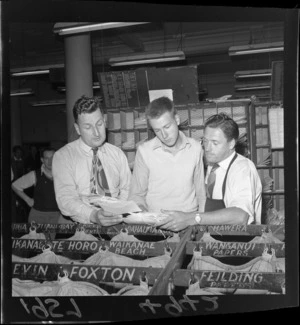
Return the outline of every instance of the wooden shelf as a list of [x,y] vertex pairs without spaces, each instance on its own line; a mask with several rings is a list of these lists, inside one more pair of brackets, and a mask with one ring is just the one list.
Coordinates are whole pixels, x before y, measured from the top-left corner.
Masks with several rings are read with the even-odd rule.
[[284,165],[280,165],[274,166],[275,165],[271,166],[261,166],[257,165],[256,168],[259,169],[280,169],[284,168]]
[[285,193],[285,191],[283,190],[275,190],[277,191],[263,192],[261,193],[264,195],[284,195]]
[[147,126],[146,128],[134,128],[134,131],[145,132],[149,131],[148,130]]
[[256,124],[256,128],[267,128],[270,126],[267,124]]
[[117,133],[121,132],[121,129],[107,129],[108,132],[113,132]]
[[257,149],[262,148],[270,148],[270,145],[268,144],[265,145],[261,144],[257,144],[256,147]]
[[[161,295],[173,295],[176,288],[180,291],[180,287],[189,288],[190,280],[201,279],[201,288],[215,288],[233,290],[239,289],[266,290],[280,294],[285,284],[285,275],[284,271],[278,272],[239,271],[236,266],[224,263],[229,267],[225,270],[196,269],[192,270],[183,265],[186,258],[191,258],[195,250],[201,249],[203,256],[210,256],[216,258],[225,258],[229,256],[236,260],[246,256],[253,259],[262,255],[266,248],[274,249],[277,257],[285,257],[284,225],[211,225],[190,227],[178,234],[180,241],[166,242],[165,235],[174,236],[172,232],[159,231],[157,228],[146,225],[117,225],[109,227],[104,227],[93,224],[86,224],[78,226],[74,224],[35,224],[37,233],[50,231],[58,234],[73,234],[77,230],[83,230],[87,233],[106,234],[111,238],[123,229],[134,235],[146,235],[143,241],[124,242],[107,240],[70,240],[68,235],[65,239],[54,239],[48,243],[53,253],[59,253],[75,261],[69,264],[32,262],[28,259],[12,262],[12,277],[24,280],[43,281],[56,281],[61,271],[66,271],[71,281],[86,281],[100,286],[108,283],[140,285],[141,276],[146,277],[148,283],[151,287],[148,296]],[[133,255],[140,256],[137,265],[116,265],[116,263],[102,267],[97,264],[88,264],[80,263],[88,256],[96,253],[105,246],[110,252],[127,258]],[[42,250],[46,240],[27,239],[14,237],[12,241],[12,252],[17,256],[35,253],[35,255]],[[281,237],[283,242],[275,244],[240,242],[233,236],[261,236],[265,231]],[[164,255],[168,250],[170,258],[165,261],[165,266],[144,267],[143,261],[151,256],[158,257]],[[212,235],[232,235],[232,241],[222,241],[198,242],[207,231]],[[19,224],[13,223],[12,228],[14,235],[20,235],[29,231],[30,224]],[[153,236],[161,237],[164,233],[163,239],[154,240]],[[147,235],[151,236],[150,242],[147,239]],[[258,276],[261,281],[256,281]]]

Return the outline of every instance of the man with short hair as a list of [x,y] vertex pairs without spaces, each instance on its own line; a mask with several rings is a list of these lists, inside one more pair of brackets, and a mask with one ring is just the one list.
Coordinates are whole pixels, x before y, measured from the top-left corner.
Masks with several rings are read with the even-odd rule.
[[[18,179],[26,173],[24,165],[23,154],[23,150],[21,146],[20,145],[16,145],[12,148],[11,167],[11,171],[12,179],[10,180],[14,181]],[[13,222],[26,222],[28,217],[29,210],[27,205],[26,205],[24,201],[17,196],[13,190],[11,197],[11,210],[12,218],[11,218]]]
[[24,160],[23,157],[23,150],[21,146],[19,145],[15,145],[12,150],[13,153],[11,161],[11,166],[13,171],[14,179],[15,180],[19,178],[25,174]]
[[[45,223],[49,224],[66,223],[70,222],[62,216],[56,202],[53,182],[52,169],[52,161],[55,150],[50,147],[42,149],[41,158],[42,164],[40,168],[30,172],[24,175],[12,183],[12,188],[15,193],[27,203],[27,205],[31,208],[29,213],[28,222]],[[29,197],[24,191],[26,189],[31,187],[34,186],[34,193],[33,198]]]
[[166,97],[161,97],[152,101],[148,106],[145,113],[150,125],[155,133],[156,137],[139,145],[136,155],[134,166],[129,198],[137,203],[142,210],[152,212],[160,212],[166,210],[176,210],[191,213],[204,210],[205,198],[203,159],[203,151],[200,142],[186,136],[178,127],[180,123],[180,119],[172,101]]
[[108,226],[122,222],[122,216],[109,213],[88,204],[84,197],[94,194],[105,196],[109,196],[123,200],[127,200],[130,183],[131,175],[126,156],[120,148],[106,142],[106,133],[104,116],[102,110],[100,101],[95,97],[82,96],[75,103],[73,108],[74,124],[77,133],[80,137],[76,140],[67,144],[55,153],[53,161],[53,172],[55,189],[57,202],[60,209],[63,214],[69,216],[75,221],[82,223],[97,223],[104,226]]
[[206,178],[205,180],[207,196],[204,213],[184,213],[176,211],[169,211],[170,215],[168,219],[158,225],[162,228],[171,229],[175,227],[180,230],[192,225],[199,224],[249,224],[253,223],[257,224],[261,224],[262,185],[254,163],[246,157],[236,153],[235,148],[239,135],[239,131],[238,126],[235,121],[222,112],[209,118],[205,124],[203,142],[205,158],[208,165]]

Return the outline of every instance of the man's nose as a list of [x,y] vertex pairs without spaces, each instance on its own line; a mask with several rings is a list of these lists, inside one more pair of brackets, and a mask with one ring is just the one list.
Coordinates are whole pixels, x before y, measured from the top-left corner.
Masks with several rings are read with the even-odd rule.
[[204,145],[205,151],[210,151],[211,149],[211,145],[209,142]]
[[162,130],[161,133],[163,138],[165,139],[167,136],[167,132],[164,130]]
[[100,132],[100,130],[96,127],[95,126],[94,131],[95,135],[98,136],[99,136]]

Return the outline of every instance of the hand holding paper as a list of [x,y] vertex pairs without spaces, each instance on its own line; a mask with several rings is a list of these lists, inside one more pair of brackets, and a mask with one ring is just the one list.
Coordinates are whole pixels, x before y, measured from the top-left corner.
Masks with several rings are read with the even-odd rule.
[[142,211],[134,201],[127,201],[105,196],[93,195],[91,195],[87,197],[87,201],[92,205],[97,206],[95,207],[100,207],[105,211],[115,214],[122,214],[136,212]]

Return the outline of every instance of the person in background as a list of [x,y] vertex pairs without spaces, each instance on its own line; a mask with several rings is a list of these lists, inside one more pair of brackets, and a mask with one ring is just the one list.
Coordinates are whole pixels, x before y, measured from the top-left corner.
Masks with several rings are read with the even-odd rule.
[[[47,147],[42,150],[41,159],[42,164],[40,168],[34,171],[31,171],[13,182],[11,187],[18,197],[19,197],[31,208],[29,213],[28,222],[45,223],[55,224],[60,223],[69,223],[61,214],[56,202],[54,188],[52,172],[52,161],[55,151],[53,148]],[[33,198],[30,197],[23,191],[33,185],[35,189]]]
[[[164,210],[176,210],[194,214],[198,211],[204,212],[205,196],[203,160],[203,152],[201,143],[192,138],[186,136],[183,132],[179,130],[180,119],[172,101],[167,97],[161,97],[151,101],[146,110],[146,116],[156,136],[156,137],[139,145],[137,150],[129,196],[129,200],[135,201],[142,210],[152,212],[164,212]],[[178,229],[173,227],[173,231]]]
[[25,166],[26,172],[28,172],[32,170],[36,170],[41,167],[41,162],[39,152],[37,148],[33,143],[31,146],[30,144],[30,150],[26,158],[25,159]]
[[19,145],[14,145],[12,154],[13,153],[11,161],[11,167],[13,172],[14,178],[14,180],[20,177],[25,174],[25,169],[23,155],[23,150],[21,146]]
[[259,175],[253,162],[235,151],[235,146],[238,140],[239,135],[239,131],[237,123],[225,114],[222,113],[212,116],[205,122],[203,142],[205,157],[208,164],[207,172],[205,181],[207,198],[205,205],[205,211],[202,213],[183,213],[179,211],[170,211],[168,220],[159,224],[160,228],[169,229],[175,227],[180,230],[192,225],[199,224],[206,224],[210,225],[223,224],[261,224],[262,187]]
[[95,97],[82,96],[75,103],[73,108],[74,124],[77,134],[81,137],[67,144],[56,152],[53,159],[53,170],[54,184],[57,202],[60,209],[63,214],[70,217],[75,221],[81,223],[96,223],[105,226],[116,224],[122,222],[122,216],[109,213],[88,204],[84,197],[94,194],[127,200],[131,177],[131,172],[128,165],[127,157],[121,149],[109,143],[105,142],[106,138],[106,130],[104,117],[100,101]]
[[[11,200],[11,218],[12,222],[17,222],[19,223],[26,222],[28,217],[29,209],[25,202],[21,199],[12,191]],[[23,157],[23,150],[21,146],[20,145],[16,145],[12,148],[11,167],[12,173],[11,173],[13,177],[12,181],[13,181],[19,178],[25,174],[25,169]]]

